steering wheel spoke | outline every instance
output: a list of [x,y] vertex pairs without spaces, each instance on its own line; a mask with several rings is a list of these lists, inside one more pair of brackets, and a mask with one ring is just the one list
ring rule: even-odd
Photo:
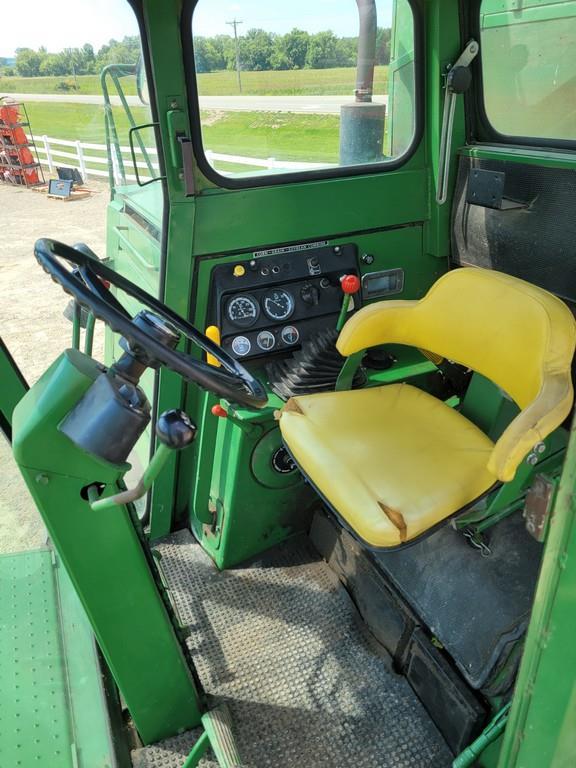
[[106,287],[98,276],[94,272],[89,265],[79,267],[79,272],[85,284],[90,290],[104,301],[112,305],[118,312],[122,314],[128,319],[132,319],[130,315],[126,309]]

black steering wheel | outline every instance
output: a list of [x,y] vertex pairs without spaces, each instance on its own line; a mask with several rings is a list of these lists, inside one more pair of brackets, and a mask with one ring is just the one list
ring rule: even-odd
[[[162,365],[179,374],[187,381],[192,382],[222,398],[252,408],[263,408],[267,403],[267,394],[261,383],[248,371],[219,346],[164,304],[109,268],[94,255],[89,255],[89,249],[80,250],[51,239],[41,238],[35,244],[34,253],[41,266],[57,283],[81,305],[85,307],[117,333],[121,334],[131,346],[143,349],[149,360],[158,365]],[[149,308],[161,318],[173,326],[202,350],[216,358],[222,367],[218,368],[163,344],[142,329],[102,281],[113,285]],[[74,271],[65,267],[61,260],[73,265]]]

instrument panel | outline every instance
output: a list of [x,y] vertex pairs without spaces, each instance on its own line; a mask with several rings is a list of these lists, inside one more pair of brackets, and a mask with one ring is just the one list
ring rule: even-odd
[[[287,354],[299,348],[300,344],[316,332],[336,323],[342,304],[343,296],[340,284],[340,278],[347,274],[359,275],[356,244],[333,245],[323,244],[318,247],[279,248],[264,255],[257,254],[215,267],[212,272],[209,319],[220,329],[222,346],[237,359],[248,359],[282,353]],[[359,307],[360,299],[358,294],[354,297],[355,307]]]

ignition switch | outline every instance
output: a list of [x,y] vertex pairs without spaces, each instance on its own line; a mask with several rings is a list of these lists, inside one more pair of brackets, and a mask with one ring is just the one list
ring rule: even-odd
[[319,290],[316,286],[311,283],[305,283],[300,290],[300,294],[302,301],[306,304],[311,306],[315,306],[319,303],[320,295]]

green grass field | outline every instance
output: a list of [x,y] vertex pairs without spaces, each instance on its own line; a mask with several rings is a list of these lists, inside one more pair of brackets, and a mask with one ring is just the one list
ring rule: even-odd
[[273,157],[277,159],[300,161],[337,163],[338,159],[339,131],[339,117],[335,115],[308,115],[283,113],[207,112],[202,114],[202,127],[204,148],[218,152],[235,155],[264,158]]
[[[352,94],[355,82],[355,68],[333,68],[335,69],[252,72],[242,72],[242,92],[246,95],[343,95]],[[33,78],[11,77],[0,77],[0,93],[62,93],[58,86],[63,80],[72,84],[75,80],[70,77],[37,77]],[[200,95],[238,95],[236,73],[226,71],[198,75]],[[78,90],[65,91],[68,93],[89,94],[100,94],[101,90],[98,75],[77,76]],[[375,92],[379,94],[387,94],[388,66],[378,66],[375,72]],[[122,81],[126,94],[136,94],[134,78],[126,78]]]
[[[337,162],[338,152],[339,120],[338,115],[314,115],[281,113],[208,111],[202,113],[202,128],[205,148],[217,152],[236,155],[318,162]],[[102,107],[94,105],[29,102],[27,106],[32,131],[35,136],[47,135],[54,138],[104,144],[105,140],[104,125],[104,111]],[[114,108],[121,143],[127,145],[128,124],[122,108]],[[134,120],[144,123],[148,121],[150,112],[144,107],[134,109]]]
[[[26,105],[32,131],[36,136],[45,134],[54,138],[70,140],[78,140],[91,143],[104,143],[105,139],[104,124],[104,107],[97,105],[93,105],[66,103],[47,103],[29,101]],[[113,108],[123,144],[127,142],[128,122],[121,107]],[[149,122],[149,110],[145,107],[133,109],[134,119],[138,122],[144,123]]]
[[[76,77],[77,88],[64,89],[57,87],[63,82],[74,85],[75,81],[72,76],[58,77],[0,77],[0,94],[19,93],[39,93],[102,94],[99,75],[86,75]],[[136,86],[134,77],[127,77],[122,81],[126,94],[136,94]]]

